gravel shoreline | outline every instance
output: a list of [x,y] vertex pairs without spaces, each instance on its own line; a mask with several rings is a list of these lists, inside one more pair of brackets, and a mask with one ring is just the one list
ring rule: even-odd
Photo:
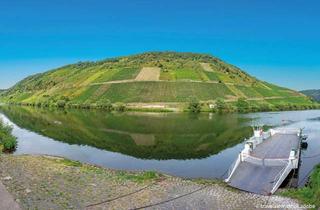
[[36,156],[24,155],[22,156],[0,155],[0,175],[1,181],[19,204],[22,209],[220,209],[264,209],[272,207],[286,207],[289,209],[299,205],[298,201],[288,198],[275,195],[271,196],[262,196],[235,190],[218,181],[194,180],[188,180],[155,173],[141,172],[126,172],[102,168],[67,160],[62,158],[46,156]]

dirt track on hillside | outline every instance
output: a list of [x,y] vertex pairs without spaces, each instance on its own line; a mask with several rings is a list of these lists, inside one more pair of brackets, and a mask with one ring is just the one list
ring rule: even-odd
[[159,81],[160,73],[160,68],[156,67],[146,67],[142,68],[140,72],[137,76],[135,80],[138,81]]

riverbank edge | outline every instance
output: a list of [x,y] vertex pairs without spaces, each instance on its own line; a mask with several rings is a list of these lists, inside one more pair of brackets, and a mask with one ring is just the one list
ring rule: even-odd
[[[48,109],[73,110],[94,110],[108,112],[131,112],[154,113],[218,113],[222,114],[235,113],[239,113],[243,114],[263,112],[293,111],[316,110],[320,110],[320,103],[314,104],[299,105],[295,104],[285,104],[277,106],[275,105],[267,107],[260,106],[250,106],[245,109],[240,111],[235,105],[230,102],[226,102],[226,107],[221,109],[216,107],[214,108],[210,108],[210,105],[205,103],[199,103],[200,109],[196,112],[188,108],[188,103],[125,103],[121,103],[120,107],[115,106],[111,109],[104,108],[94,105],[90,104],[83,106],[71,106],[67,105],[63,107],[55,106],[46,106],[38,105],[34,103],[29,104],[15,103],[0,103],[0,107],[2,106],[33,107],[31,108]],[[162,107],[158,106],[161,104]]]
[[[102,171],[112,175],[113,178],[126,181],[131,181],[135,183],[137,188],[140,185],[147,185],[151,183],[155,183],[160,180],[167,179],[172,179],[176,182],[184,181],[205,187],[219,188],[223,188],[224,190],[229,191],[236,195],[240,195],[249,194],[228,186],[226,183],[221,180],[213,179],[190,179],[180,178],[156,172],[150,171],[130,171],[111,169],[99,166],[92,164],[82,163],[57,156],[41,155],[22,155],[2,154],[0,157],[0,162],[5,158],[21,159],[24,161],[32,160],[34,158],[40,161],[46,161],[46,164],[51,162],[53,164],[60,164],[65,167],[80,168],[90,168],[90,171],[94,171],[97,175],[102,173],[100,172]],[[22,206],[26,204],[21,203],[21,199],[16,196],[21,189],[14,191],[15,187],[10,187],[10,183],[2,180],[13,178],[9,177],[1,177],[1,180],[8,190],[13,196],[18,203]],[[270,196],[283,197],[282,194],[277,193],[276,195]],[[295,202],[298,201],[294,199],[295,201],[293,205],[300,204],[304,202]],[[260,198],[253,194],[252,195],[256,199]],[[137,189],[133,188],[129,190],[133,191]],[[29,189],[25,189],[27,194]],[[48,167],[51,165],[49,163]],[[39,173],[41,174],[41,170]]]
[[299,200],[302,203],[314,205],[316,209],[320,209],[320,163],[313,168],[311,173],[308,177],[308,181],[306,185],[300,188],[294,189],[285,189],[278,194],[284,196]]
[[115,172],[119,172],[121,175],[126,174],[130,174],[134,176],[132,177],[128,178],[138,182],[148,181],[154,179],[160,179],[163,177],[168,177],[191,181],[195,183],[202,184],[209,184],[207,185],[217,184],[225,187],[236,192],[240,192],[240,190],[231,187],[226,184],[223,180],[219,179],[192,178],[183,178],[174,176],[167,174],[149,170],[128,170],[114,169],[105,167],[95,164],[89,163],[85,163],[78,161],[69,159],[61,156],[42,154],[21,154],[17,155],[6,153],[0,153],[0,160],[7,157],[16,158],[28,158],[28,157],[40,159],[49,159],[55,161],[57,161],[65,166],[78,167],[86,166],[96,168],[96,169],[110,171]]

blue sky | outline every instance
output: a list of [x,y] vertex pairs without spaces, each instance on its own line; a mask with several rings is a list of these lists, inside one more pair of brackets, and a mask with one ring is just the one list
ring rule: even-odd
[[98,60],[103,58],[149,51],[167,50],[210,53],[228,62],[240,67],[249,73],[261,79],[298,90],[312,88],[320,88],[320,12],[320,2],[315,0],[219,0],[112,0],[27,0],[0,0],[0,88],[7,88],[26,76],[66,64],[86,60]]

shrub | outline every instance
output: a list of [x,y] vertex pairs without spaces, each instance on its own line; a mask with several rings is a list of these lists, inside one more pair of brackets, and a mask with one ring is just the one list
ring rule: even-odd
[[249,110],[249,103],[245,100],[247,99],[241,98],[239,98],[236,104],[236,105],[238,112],[248,112]]
[[190,98],[190,101],[188,107],[189,111],[195,113],[199,113],[201,110],[201,105],[199,101],[195,98]]
[[272,106],[266,103],[261,103],[259,106],[259,111],[271,111],[272,110]]
[[78,109],[80,108],[80,105],[75,103],[69,103],[68,106],[69,108],[73,108]]
[[112,111],[113,107],[112,102],[111,104],[110,100],[106,99],[108,100],[104,100],[97,102],[97,107],[101,109],[107,110],[108,111]]
[[3,147],[3,151],[8,152],[14,151],[17,145],[17,142],[15,137],[11,135],[12,131],[12,127],[8,125],[5,125],[1,120],[0,122],[0,143],[1,143]]
[[288,110],[288,108],[287,104],[281,103],[280,104],[276,104],[275,106],[278,111],[283,111]]
[[116,102],[115,109],[116,111],[123,112],[126,110],[126,105],[124,103],[118,102],[117,104]]
[[42,105],[42,103],[41,102],[37,102],[34,104],[38,107],[41,107]]
[[17,145],[17,142],[16,137],[15,137],[11,135],[8,135],[4,137],[1,142],[3,146],[3,151],[6,152],[11,152],[15,150]]
[[248,110],[245,112],[249,111],[253,112],[257,112],[261,110],[261,108],[257,105],[255,104],[251,104],[249,108],[248,106]]
[[65,108],[66,104],[66,101],[64,100],[58,100],[57,105],[59,108]]
[[86,103],[82,104],[79,106],[83,109],[90,109],[91,107],[91,105]]
[[66,96],[62,96],[61,95],[60,100],[63,100],[67,102],[71,100]]
[[12,127],[9,126],[4,124],[0,119],[0,142],[4,136],[10,135],[12,131]]
[[216,108],[218,112],[225,112],[226,108],[227,110],[227,105],[223,99],[219,98],[218,98],[216,102]]

